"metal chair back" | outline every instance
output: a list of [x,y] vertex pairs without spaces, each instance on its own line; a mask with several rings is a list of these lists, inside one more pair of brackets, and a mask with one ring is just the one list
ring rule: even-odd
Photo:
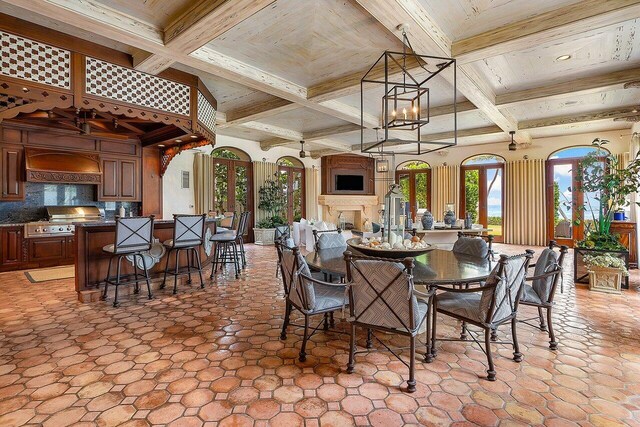
[[114,253],[118,254],[142,251],[146,251],[151,248],[153,241],[153,232],[154,216],[148,217],[125,217],[116,219],[116,227],[114,249]]
[[[563,264],[565,256],[568,252],[568,247],[564,245],[559,245],[552,239],[547,248],[543,250],[540,257],[536,263],[534,271],[534,276],[545,276],[533,280],[532,286],[537,295],[539,296],[541,301],[551,304],[553,300],[559,282],[562,278]],[[558,253],[553,249],[559,249]]]
[[[335,247],[345,247],[347,246],[343,236],[341,235],[342,231],[340,228],[330,230],[312,230],[313,235],[314,239],[314,246],[315,250],[324,249]],[[335,238],[334,235],[340,236]],[[322,237],[327,236],[329,237]]]
[[[488,323],[499,323],[513,316],[517,312],[519,301],[523,291],[523,287],[525,282],[527,269],[534,252],[527,249],[525,254],[510,256],[501,254],[498,268],[497,283],[493,286],[489,286],[490,292],[483,292],[481,305],[484,310],[488,306]],[[493,285],[488,279],[487,285]],[[490,304],[488,304],[490,298]]]
[[454,243],[453,252],[482,257],[492,261],[494,260],[494,253],[492,247],[494,236],[492,235],[481,235],[470,233],[458,232],[458,240]]
[[307,264],[300,252],[298,246],[289,247],[279,242],[281,253],[281,270],[286,297],[295,307],[304,312],[313,310],[315,303],[315,295],[313,283],[301,280],[300,275],[303,274],[310,277],[311,273]]
[[220,227],[228,228],[229,229],[233,229],[235,221],[235,212],[224,212],[224,217],[220,222]]
[[238,226],[236,230],[236,239],[240,238],[246,234],[248,229],[248,225],[250,212],[249,211],[245,211],[240,214],[239,222],[238,220]]
[[206,215],[196,215],[174,214],[174,221],[173,244],[174,247],[191,247],[203,244],[205,232],[205,221]]
[[290,228],[288,224],[284,224],[286,225],[279,225],[275,227],[274,238],[276,240],[282,239],[286,239],[290,237]]
[[416,297],[413,293],[414,287],[412,273],[414,262],[413,258],[407,258],[399,260],[355,256],[347,250],[345,256],[351,320],[364,327],[368,325],[380,329],[410,333],[418,327],[421,318]]

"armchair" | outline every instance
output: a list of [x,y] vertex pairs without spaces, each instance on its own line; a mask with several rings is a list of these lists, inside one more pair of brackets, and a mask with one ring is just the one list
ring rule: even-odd
[[371,348],[371,336],[375,337],[372,331],[390,332],[410,337],[410,360],[409,365],[385,344],[378,340],[383,346],[409,368],[408,392],[416,391],[415,368],[415,356],[416,338],[422,325],[426,319],[427,348],[429,344],[429,300],[434,292],[423,293],[416,290],[413,283],[412,272],[414,264],[413,258],[398,260],[356,256],[347,250],[345,256],[349,294],[350,320],[350,351],[347,372],[352,374],[355,363],[355,354],[370,350],[356,351],[356,327],[367,328],[367,348]]
[[[533,255],[533,251],[529,250],[524,254],[509,257],[505,255],[500,256],[499,264],[485,283],[481,286],[460,289],[452,288],[439,288],[447,291],[435,295],[433,299],[433,330],[431,336],[432,341],[430,353],[425,359],[428,363],[437,355],[436,346],[436,315],[440,313],[461,320],[465,329],[467,324],[474,325],[484,330],[485,341],[483,351],[487,354],[488,372],[487,380],[494,381],[496,377],[491,349],[491,337],[499,326],[510,321],[512,333],[513,357],[514,361],[520,362],[523,356],[520,352],[517,337],[517,312],[528,265]],[[471,331],[469,331],[473,341],[482,347]],[[461,339],[453,341],[466,341],[464,328]]]
[[[543,250],[537,262],[528,267],[534,269],[533,276],[527,277],[525,281],[531,284],[525,283],[524,290],[520,299],[520,303],[530,306],[537,307],[539,316],[519,321],[530,326],[538,327],[529,323],[530,321],[539,319],[539,329],[543,331],[548,330],[550,349],[555,350],[558,344],[556,340],[552,322],[552,310],[554,303],[554,296],[559,280],[562,280],[562,266],[564,258],[568,251],[567,246],[561,245],[557,245],[555,241],[551,240],[547,248]],[[547,325],[543,314],[543,309],[546,309],[547,319]],[[554,251],[554,249],[559,249],[559,254]]]

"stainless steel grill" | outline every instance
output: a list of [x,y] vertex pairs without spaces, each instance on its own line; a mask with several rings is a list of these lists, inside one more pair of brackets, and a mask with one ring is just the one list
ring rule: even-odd
[[24,235],[28,238],[73,235],[75,231],[75,227],[72,223],[81,222],[98,221],[104,219],[104,211],[94,206],[46,206],[47,216],[48,221],[38,221],[25,224],[25,230]]

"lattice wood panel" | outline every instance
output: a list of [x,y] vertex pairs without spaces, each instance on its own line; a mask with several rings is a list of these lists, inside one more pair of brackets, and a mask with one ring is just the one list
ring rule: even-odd
[[198,90],[198,104],[197,117],[198,121],[200,121],[202,125],[209,129],[213,133],[215,133],[216,115],[216,110],[202,93]]
[[190,115],[190,86],[168,80],[93,58],[86,57],[86,93],[145,107],[186,116]]
[[23,37],[0,31],[0,74],[65,89],[70,89],[71,84],[70,61],[71,55],[70,51],[45,44]]

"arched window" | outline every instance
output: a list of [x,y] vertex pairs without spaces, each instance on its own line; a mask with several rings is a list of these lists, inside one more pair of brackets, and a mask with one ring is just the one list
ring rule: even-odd
[[211,156],[219,158],[223,158],[235,160],[252,161],[249,155],[243,151],[239,149],[231,147],[221,147],[215,149],[211,152]]
[[409,202],[411,219],[420,220],[417,217],[421,216],[425,211],[431,207],[431,166],[426,162],[418,160],[411,160],[399,164],[396,168],[396,182],[399,184],[404,196],[405,200]]
[[289,156],[280,158],[277,162],[279,182],[287,201],[285,214],[288,223],[292,223],[305,216],[305,172],[304,165],[300,160]]
[[460,196],[460,204],[462,211],[459,216],[464,218],[469,212],[474,223],[478,223],[492,230],[490,234],[494,235],[495,241],[502,242],[503,230],[504,206],[504,158],[491,154],[480,154],[468,158],[462,162],[461,171]]
[[578,164],[582,158],[590,154],[601,154],[603,157],[610,153],[604,148],[591,146],[577,146],[560,149],[551,154],[546,163],[546,170],[547,184],[547,201],[552,203],[547,203],[547,230],[549,239],[568,246],[572,247],[574,241],[583,239],[585,227],[595,219],[589,206],[597,206],[599,195],[595,193],[586,193],[575,188],[574,183],[577,177]]
[[[241,212],[253,210],[253,190],[252,167],[251,159],[249,155],[243,151],[233,147],[221,147],[215,149],[211,152],[211,156],[215,157],[214,162],[214,188],[215,208],[218,213],[228,213],[233,212],[237,217]],[[248,233],[252,232],[250,227]],[[250,225],[254,222],[250,221]]]

